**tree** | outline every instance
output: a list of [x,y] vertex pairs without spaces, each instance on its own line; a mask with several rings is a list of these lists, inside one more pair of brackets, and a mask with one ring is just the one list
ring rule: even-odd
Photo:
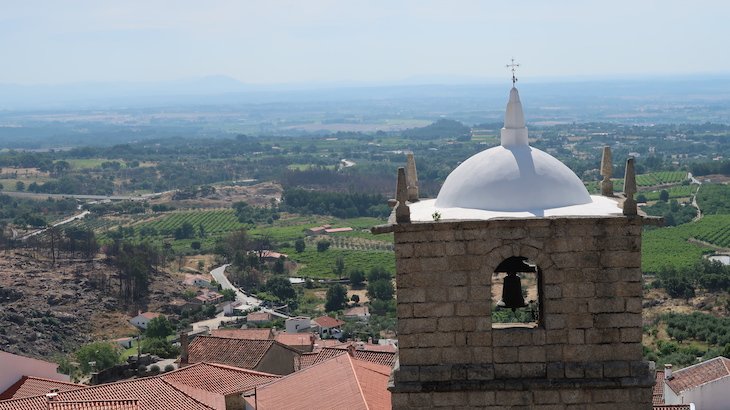
[[355,303],[355,304],[359,304],[360,300],[360,299],[359,295],[355,294],[353,294],[351,298],[351,301]]
[[663,190],[660,191],[659,199],[663,202],[667,202],[669,199],[669,195],[668,191],[663,189]]
[[330,311],[334,311],[342,309],[346,305],[347,301],[347,291],[345,287],[339,284],[334,284],[328,289],[326,293],[326,297],[325,310],[329,312]]
[[344,258],[340,255],[338,255],[335,262],[335,266],[331,269],[336,277],[341,278],[345,270],[345,265]]
[[350,282],[353,287],[358,287],[362,286],[363,282],[365,279],[365,273],[360,269],[355,269],[350,272],[349,276]]
[[164,316],[158,316],[149,321],[145,334],[149,338],[165,338],[173,333],[173,328],[171,324],[168,319]]
[[371,269],[367,276],[368,282],[373,282],[382,279],[391,279],[391,274],[384,268],[380,266],[376,266]]
[[387,301],[393,298],[394,291],[393,282],[389,279],[380,279],[369,283],[367,293],[369,298],[373,299],[377,299]]
[[220,292],[223,296],[225,301],[234,301],[236,298],[236,292],[232,289],[224,289]]
[[274,276],[267,281],[265,287],[266,291],[270,293],[276,297],[281,301],[288,301],[296,299],[296,292],[288,278],[281,276]]
[[159,338],[155,337],[151,338],[149,337],[142,340],[140,348],[143,353],[147,353],[165,358],[176,358],[179,354],[179,348],[172,345],[169,341],[164,338]]
[[25,188],[25,184],[21,181],[17,181],[16,184],[16,190],[19,191],[24,191]]
[[301,238],[300,238],[296,240],[294,244],[295,248],[296,253],[300,253],[304,251],[306,246],[305,241]]
[[327,240],[321,240],[317,242],[317,251],[319,252],[323,252],[330,248],[331,242]]
[[114,344],[107,342],[94,342],[83,346],[76,351],[75,355],[78,362],[83,373],[89,373],[92,371],[97,371],[109,368],[120,362],[121,356],[119,349]]
[[285,257],[282,255],[274,262],[273,267],[273,272],[277,274],[283,274],[285,271]]
[[192,241],[190,245],[192,250],[200,250],[202,245],[200,241]]

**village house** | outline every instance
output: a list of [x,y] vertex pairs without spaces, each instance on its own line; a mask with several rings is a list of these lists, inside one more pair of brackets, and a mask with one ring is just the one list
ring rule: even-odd
[[360,321],[365,322],[369,321],[370,317],[369,308],[366,306],[356,306],[345,310],[343,314],[343,318],[347,320],[356,320]]
[[130,320],[130,323],[135,326],[142,330],[146,330],[149,322],[153,319],[157,317],[162,316],[162,314],[154,312],[143,312],[145,313],[140,312],[139,314]]
[[300,316],[293,317],[285,319],[285,329],[287,333],[297,333],[310,332],[312,325],[312,321],[310,317]]
[[341,326],[345,324],[345,322],[341,320],[333,318],[329,316],[321,316],[312,320],[312,322],[316,325],[316,329],[319,334],[321,338],[339,338],[341,334]]
[[49,389],[38,390],[31,396],[19,397],[17,391],[12,399],[0,401],[0,410],[92,410],[136,410],[140,409],[153,410],[207,410],[240,409],[244,408],[243,394],[248,394],[257,388],[279,378],[280,376],[222,365],[207,363],[200,363],[157,376],[129,380],[86,387],[81,385],[57,386],[58,391],[51,394]]
[[191,303],[202,305],[214,305],[219,303],[223,301],[224,297],[223,295],[217,292],[204,289],[196,296],[192,298]]
[[211,286],[211,281],[206,276],[198,274],[185,274],[185,279],[183,280],[183,284],[190,286],[210,288]]
[[215,363],[279,375],[286,375],[294,372],[295,359],[300,353],[296,350],[272,340],[256,340],[209,336],[198,336],[188,345],[186,338],[181,338],[181,356],[180,363],[181,367],[190,364],[202,362]]
[[722,410],[727,409],[730,403],[730,359],[720,356],[679,370],[673,371],[671,363],[666,365],[661,379],[657,376],[657,384],[661,386],[661,391],[663,395],[663,405],[680,405],[693,404],[697,410]]
[[58,364],[18,355],[7,352],[0,351],[0,400],[16,397],[21,394],[43,390],[43,394],[53,388],[57,388],[61,389],[70,384],[70,376],[58,373]]
[[257,312],[252,312],[247,314],[246,319],[247,323],[256,324],[263,324],[270,323],[273,319],[273,315],[269,312],[259,311]]

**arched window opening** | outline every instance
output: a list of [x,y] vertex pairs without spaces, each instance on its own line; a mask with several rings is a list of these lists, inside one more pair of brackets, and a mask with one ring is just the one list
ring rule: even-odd
[[537,327],[540,322],[541,311],[540,302],[541,276],[539,267],[524,257],[514,256],[506,259],[498,265],[492,277],[491,291],[492,295],[492,309],[491,316],[493,328],[518,327]]

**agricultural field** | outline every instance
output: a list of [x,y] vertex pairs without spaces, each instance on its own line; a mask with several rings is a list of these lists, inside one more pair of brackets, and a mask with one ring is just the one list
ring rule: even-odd
[[293,247],[281,249],[281,252],[287,254],[290,258],[298,263],[299,268],[295,274],[296,276],[314,278],[335,278],[333,271],[337,258],[341,256],[344,260],[346,273],[353,269],[361,269],[366,272],[370,271],[373,267],[382,267],[391,272],[395,272],[395,257],[393,252],[388,250],[380,250],[374,249],[368,250],[340,249],[333,246],[327,250],[322,252],[317,251],[316,244],[312,243],[307,245],[303,252],[297,254]]
[[138,231],[144,228],[156,230],[160,236],[170,236],[186,222],[191,224],[197,229],[202,225],[206,235],[212,235],[214,236],[233,231],[245,226],[245,224],[239,222],[233,209],[220,209],[218,210],[190,211],[174,212],[168,213],[161,217],[150,222],[145,222],[134,225],[135,230]]
[[688,241],[693,238],[720,247],[730,247],[730,215],[709,215],[704,217],[699,221],[671,227],[653,229],[645,231],[642,243],[642,270],[646,273],[654,273],[666,266],[672,266],[676,268],[690,267],[700,259],[702,255],[714,251],[708,247],[704,247]]
[[[665,189],[667,190],[670,199],[687,198],[693,196],[697,191],[698,185],[681,185],[679,186],[673,186]],[[652,191],[641,192],[640,194],[644,195],[647,201],[656,201],[660,199],[661,190],[656,190]]]
[[683,171],[663,171],[659,172],[637,175],[636,179],[638,187],[644,187],[660,185],[677,184],[687,179],[687,173]]

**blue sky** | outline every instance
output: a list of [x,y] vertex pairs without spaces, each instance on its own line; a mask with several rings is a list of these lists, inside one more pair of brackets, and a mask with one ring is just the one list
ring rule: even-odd
[[517,77],[537,78],[730,73],[730,23],[730,1],[557,1],[345,1],[275,1],[184,1],[100,1],[0,1],[0,83],[32,84],[111,81],[148,81],[171,80],[222,74],[252,84],[307,83],[350,83],[478,81],[510,77],[504,66],[513,55],[523,65]]

